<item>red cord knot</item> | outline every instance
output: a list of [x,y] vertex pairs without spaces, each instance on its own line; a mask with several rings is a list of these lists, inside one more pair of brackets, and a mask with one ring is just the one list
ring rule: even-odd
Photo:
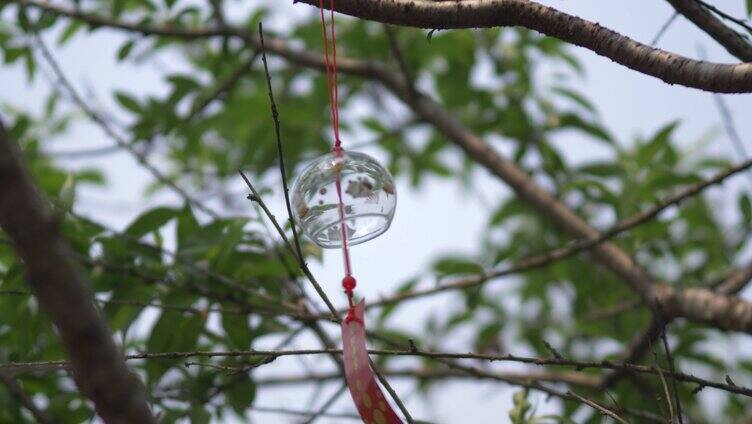
[[351,323],[350,322],[354,321],[362,325],[364,325],[364,323],[356,316],[355,311],[355,307],[351,306],[348,311],[347,315],[344,321],[346,325],[347,324]]
[[357,283],[355,278],[350,275],[348,275],[344,277],[342,281],[342,285],[346,292],[352,292],[356,286]]

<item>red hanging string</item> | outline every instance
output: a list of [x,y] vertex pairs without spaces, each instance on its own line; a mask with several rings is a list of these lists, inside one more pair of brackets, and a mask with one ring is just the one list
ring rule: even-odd
[[334,101],[333,105],[335,118],[334,124],[335,138],[335,148],[339,148],[341,145],[341,141],[339,135],[339,131],[338,84],[337,59],[335,30],[334,19],[334,4],[335,0],[330,0],[331,24],[332,52],[333,83],[333,95]]
[[[336,39],[334,23],[334,0],[330,0],[331,43],[332,59],[329,61],[329,43],[324,12],[324,0],[319,0],[321,22],[324,47],[324,59],[326,70],[334,141],[333,152],[340,156],[342,152],[341,142],[339,131],[338,86],[336,52]],[[356,281],[352,274],[347,235],[344,206],[340,176],[338,172],[336,179],[336,189],[338,197],[338,210],[340,221],[340,226],[345,274],[342,284],[347,295],[350,308],[347,319],[351,319],[353,315],[353,291],[356,285]]]
[[331,63],[329,57],[329,42],[327,35],[326,23],[324,13],[324,0],[319,0],[320,10],[320,14],[324,47],[324,57],[328,87],[328,91],[333,132],[335,140],[333,150],[336,151],[341,150],[341,141],[339,135],[339,119],[338,100],[336,50],[336,40],[334,24],[334,0],[330,0],[331,19],[332,58]]
[[[356,286],[356,280],[352,275],[348,243],[340,170],[336,170],[336,186],[345,274],[342,285],[347,296],[349,305],[347,316],[342,322],[343,354],[346,381],[358,411],[364,422],[383,424],[403,424],[400,419],[386,400],[377,383],[369,362],[365,339],[364,302],[355,305],[353,301],[353,292]],[[336,42],[334,23],[334,0],[330,0],[331,20],[331,41],[332,61],[329,60],[329,45],[324,14],[324,0],[319,0],[326,70],[334,140],[333,152],[336,160],[344,160],[339,131],[338,86],[337,75]]]

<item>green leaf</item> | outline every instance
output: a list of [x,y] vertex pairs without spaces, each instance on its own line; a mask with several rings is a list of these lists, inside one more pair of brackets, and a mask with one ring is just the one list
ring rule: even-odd
[[136,114],[141,114],[143,111],[141,106],[136,99],[129,95],[123,92],[116,92],[115,95],[117,102],[126,109]]
[[571,128],[578,129],[590,135],[596,139],[612,144],[613,142],[613,138],[607,130],[596,123],[586,121],[578,115],[573,113],[566,113],[559,116],[559,120],[557,128]]
[[[201,316],[196,314],[185,316],[174,311],[169,311],[165,310],[153,328],[149,337],[147,344],[148,351],[153,352],[161,352],[190,351],[196,349],[196,344],[204,326],[204,322]],[[158,381],[171,365],[177,362],[176,360],[167,360],[163,361],[156,361],[147,363],[147,370],[149,377],[151,383]]]
[[71,209],[74,203],[75,194],[76,190],[76,179],[74,173],[68,173],[64,183],[60,191],[58,198],[60,202],[65,209]]
[[640,147],[638,151],[638,163],[642,165],[647,165],[656,160],[658,154],[663,151],[670,149],[670,139],[673,133],[680,123],[678,121],[674,121],[660,128],[653,136],[653,137]]
[[618,177],[623,175],[623,170],[619,164],[611,162],[600,162],[588,164],[581,166],[578,170],[583,173],[590,175],[601,177]]
[[[379,324],[384,323],[388,318],[391,315],[395,312],[400,303],[396,302],[394,303],[388,304],[383,307],[379,316],[378,319]],[[402,294],[410,292],[420,280],[419,278],[412,278],[401,284],[395,291],[396,294]]]
[[126,228],[125,233],[135,236],[141,236],[156,231],[178,215],[181,211],[178,209],[166,207],[159,207],[147,211],[143,213],[137,218]]
[[739,207],[742,217],[742,222],[744,226],[748,227],[752,226],[752,201],[749,195],[744,193],[738,198]]
[[466,259],[452,257],[448,257],[436,261],[433,266],[434,270],[439,273],[445,275],[466,275],[470,274],[479,275],[483,274],[484,270],[482,266],[473,261]]
[[132,40],[129,40],[121,46],[121,47],[118,51],[117,55],[117,59],[118,61],[122,61],[127,58],[136,43]]
[[238,315],[226,313],[222,315],[222,325],[230,340],[234,344],[237,349],[246,349],[250,348],[252,340],[252,335],[250,325],[248,319],[245,315]]
[[494,214],[491,219],[490,225],[498,225],[510,218],[515,216],[524,215],[531,212],[530,208],[518,198],[514,197],[502,205]]
[[256,387],[246,372],[240,378],[240,381],[234,381],[230,389],[226,391],[227,399],[230,405],[239,416],[244,416],[245,412],[253,403],[256,393]]
[[202,405],[195,405],[191,407],[189,415],[191,424],[209,424],[211,421],[211,414],[205,410]]
[[596,112],[594,105],[582,95],[570,89],[563,87],[554,87],[550,90],[572,101],[587,110],[594,113]]
[[71,20],[65,28],[60,34],[57,41],[58,45],[62,45],[68,42],[80,29],[84,27],[84,25],[81,21],[75,20]]

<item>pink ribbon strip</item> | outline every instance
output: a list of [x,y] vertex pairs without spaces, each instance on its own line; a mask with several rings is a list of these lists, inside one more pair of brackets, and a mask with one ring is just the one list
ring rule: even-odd
[[403,424],[401,420],[389,404],[381,390],[370,366],[365,339],[364,314],[364,300],[353,307],[347,317],[342,324],[342,331],[344,362],[347,385],[362,420],[367,424]]

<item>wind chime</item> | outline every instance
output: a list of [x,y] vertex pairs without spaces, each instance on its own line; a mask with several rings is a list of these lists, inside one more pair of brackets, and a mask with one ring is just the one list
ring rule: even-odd
[[401,420],[391,407],[376,381],[368,356],[365,339],[364,301],[355,304],[353,298],[356,282],[351,265],[349,247],[373,239],[388,230],[394,215],[397,200],[394,181],[389,172],[374,159],[363,153],[345,151],[342,146],[339,129],[336,41],[334,25],[334,0],[330,0],[331,20],[331,46],[328,41],[324,10],[324,0],[320,0],[320,12],[334,143],[331,152],[311,162],[294,182],[292,199],[294,219],[310,239],[323,248],[341,248],[344,261],[344,278],[341,282],[349,304],[349,311],[341,324],[346,381],[354,402],[363,421],[369,424],[402,424]]

